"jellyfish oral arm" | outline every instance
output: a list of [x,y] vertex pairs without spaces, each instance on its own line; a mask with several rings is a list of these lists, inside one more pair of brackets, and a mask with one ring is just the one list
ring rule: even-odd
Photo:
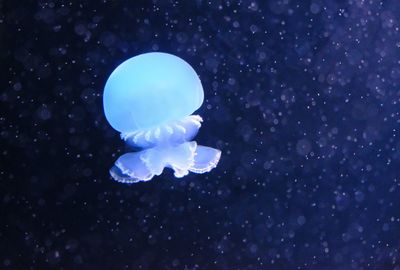
[[121,133],[121,138],[124,140],[130,145],[143,148],[148,148],[163,144],[182,143],[186,141],[189,141],[195,137],[199,130],[201,126],[203,119],[198,115],[189,115],[180,120],[173,121],[167,122],[158,126],[151,128],[140,130],[133,132],[129,132]]
[[176,145],[163,145],[147,149],[137,152],[124,154],[115,162],[115,166],[111,168],[110,173],[116,181],[127,183],[134,183],[142,181],[150,181],[154,176],[159,175],[163,172],[164,168],[171,168],[174,172],[175,177],[180,178],[186,175],[190,172],[199,173],[204,173],[209,171],[216,167],[221,155],[221,151],[210,147],[197,145],[196,141],[192,141]]
[[195,152],[194,162],[192,166],[189,168],[189,171],[200,174],[205,173],[210,171],[217,166],[221,156],[221,151],[217,149],[209,147],[198,145]]

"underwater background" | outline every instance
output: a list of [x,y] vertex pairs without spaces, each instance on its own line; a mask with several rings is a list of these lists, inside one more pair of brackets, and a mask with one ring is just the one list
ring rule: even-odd
[[[396,0],[375,0],[157,1],[22,1],[2,0],[0,7],[0,269],[347,269],[400,269],[400,29],[400,2]],[[103,116],[102,92],[109,74],[123,61],[136,55],[154,51],[166,52],[179,56],[190,64],[200,76],[205,94],[204,104],[197,112],[205,120],[196,140],[222,151],[220,164],[208,174],[191,174],[181,179],[174,178],[170,170],[148,182],[130,185],[114,182],[108,173],[117,157],[129,150]]]

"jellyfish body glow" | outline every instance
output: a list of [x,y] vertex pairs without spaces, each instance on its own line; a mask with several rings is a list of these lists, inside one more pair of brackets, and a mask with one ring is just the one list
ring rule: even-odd
[[128,153],[121,155],[110,170],[111,175],[117,182],[132,183],[151,180],[155,175],[160,175],[166,167],[174,170],[175,177],[183,177],[190,172],[199,173],[205,173],[216,167],[222,153],[217,149],[198,145],[193,139],[201,126],[202,118],[198,115],[192,115],[203,103],[204,95],[201,81],[192,67],[179,57],[165,53],[147,53],[130,58],[117,67],[111,74],[106,83],[103,98],[104,113],[108,121],[113,128],[121,133],[121,138],[130,145],[141,148],[141,151]]

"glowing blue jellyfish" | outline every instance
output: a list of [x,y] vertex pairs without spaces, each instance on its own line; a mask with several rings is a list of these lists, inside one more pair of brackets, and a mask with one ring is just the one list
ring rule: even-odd
[[194,141],[190,141],[197,133],[201,126],[202,118],[198,115],[192,115],[203,103],[204,95],[201,81],[191,66],[180,58],[170,54],[162,53],[146,53],[126,60],[113,71],[106,83],[103,98],[105,116],[112,127],[121,133],[121,138],[131,145],[143,149],[138,152],[127,153],[119,157],[110,171],[111,176],[117,181],[127,183],[133,183],[150,180],[156,175],[160,175],[165,167],[173,169],[175,177],[183,177],[190,172],[199,173],[208,172],[216,166],[220,158],[221,152],[216,149],[199,145]]

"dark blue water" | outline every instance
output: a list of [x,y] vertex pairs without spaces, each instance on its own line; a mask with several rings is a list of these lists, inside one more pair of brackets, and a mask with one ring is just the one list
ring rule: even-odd
[[[400,269],[400,90],[400,3],[396,0],[378,1],[351,0],[185,1],[0,1],[0,269],[352,269]],[[151,51],[161,51],[177,55],[192,65],[201,78],[205,92],[205,102],[198,112],[205,120],[197,140],[203,144],[222,149],[220,165],[209,174],[188,176],[177,181],[169,171],[150,182],[130,186],[113,182],[107,171],[118,156],[128,150],[117,134],[107,123],[102,110],[102,94],[105,81],[117,65],[132,56]]]

